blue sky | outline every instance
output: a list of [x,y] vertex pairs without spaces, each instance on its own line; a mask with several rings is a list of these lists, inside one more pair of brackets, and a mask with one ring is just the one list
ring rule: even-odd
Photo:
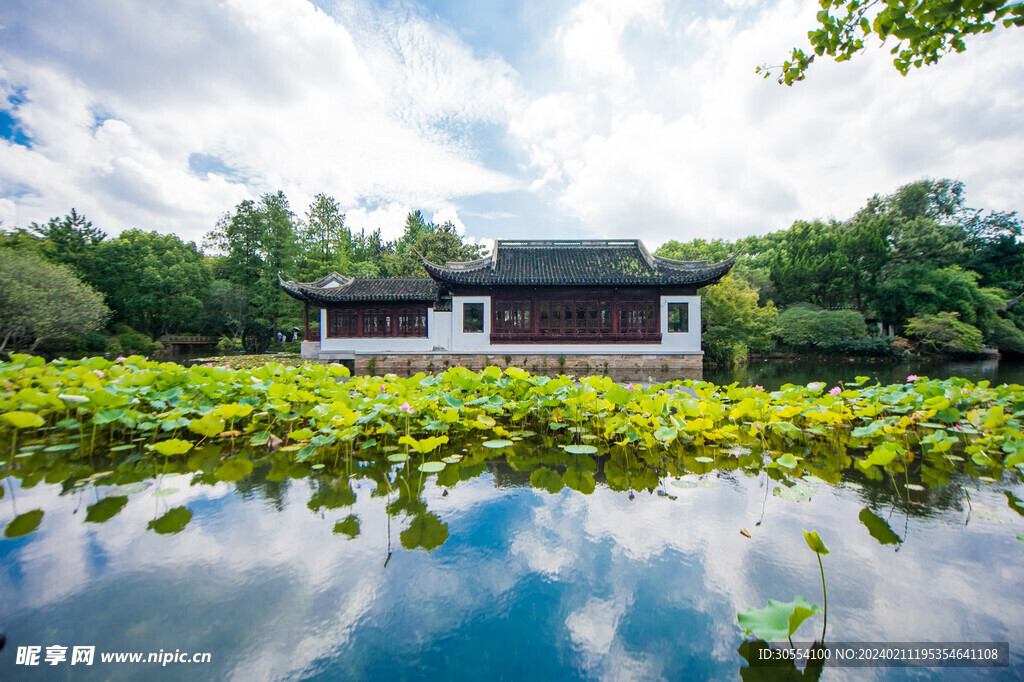
[[850,216],[869,197],[923,177],[954,177],[966,182],[970,206],[1017,211],[1024,172],[1024,57],[1019,29],[971,40],[968,51],[903,78],[892,68],[888,49],[874,46],[849,64],[815,63],[806,82],[788,89],[754,75],[755,65],[779,62],[793,45],[801,44],[819,6],[814,0],[730,0],[697,2],[588,0],[465,2],[344,2],[336,0],[208,0],[77,2],[73,0],[11,0],[0,6],[0,218],[7,229],[64,214],[74,207],[111,234],[136,226],[197,240],[240,200],[283,189],[300,218],[317,192],[333,195],[346,210],[349,225],[398,236],[408,210],[421,209],[436,220],[454,220],[472,239],[519,238],[640,237],[653,247],[669,239],[736,237],[786,228],[793,220]]

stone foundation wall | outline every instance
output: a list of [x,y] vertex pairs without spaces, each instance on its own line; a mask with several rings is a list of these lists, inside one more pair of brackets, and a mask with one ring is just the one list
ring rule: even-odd
[[481,354],[428,353],[424,354],[383,354],[377,355],[355,354],[355,374],[360,375],[382,375],[390,373],[405,376],[421,372],[440,372],[457,365],[477,371],[491,364],[503,368],[515,366],[536,374],[608,375],[616,379],[621,378],[644,381],[650,378],[656,381],[684,378],[702,379],[703,355],[640,355],[568,354],[564,355],[514,354],[487,355]]

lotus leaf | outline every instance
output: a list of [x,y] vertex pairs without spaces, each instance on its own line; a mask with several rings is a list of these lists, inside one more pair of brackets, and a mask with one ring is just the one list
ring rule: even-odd
[[109,496],[96,503],[87,507],[85,522],[92,523],[101,523],[105,522],[120,512],[128,502],[127,496]]
[[159,534],[175,534],[183,530],[191,520],[192,514],[188,508],[184,507],[177,507],[170,510],[162,516],[148,523],[147,528]]
[[8,538],[14,538],[26,535],[36,530],[39,526],[44,516],[44,510],[36,509],[17,516],[9,522],[5,528],[4,535]]
[[758,638],[768,642],[790,639],[804,621],[815,614],[822,613],[819,605],[812,605],[803,598],[798,596],[792,602],[781,602],[769,599],[765,608],[759,609],[751,608],[744,612],[738,614],[739,625],[745,629],[745,635],[753,634]]
[[45,421],[41,416],[35,413],[22,411],[12,411],[1,414],[2,418],[17,429],[22,429],[37,428],[43,425]]

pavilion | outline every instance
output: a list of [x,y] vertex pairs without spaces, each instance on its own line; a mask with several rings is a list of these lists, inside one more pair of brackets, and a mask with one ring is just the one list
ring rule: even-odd
[[[473,262],[423,263],[430,278],[352,278],[333,273],[315,282],[301,283],[278,276],[284,291],[304,303],[307,332],[301,351],[304,358],[354,361],[357,372],[439,369],[449,366],[515,365],[528,368],[676,370],[702,367],[700,288],[717,283],[733,267],[735,256],[719,263],[671,260],[650,254],[640,240],[498,240],[489,256]],[[310,306],[320,310],[319,338],[310,337],[308,320]]]

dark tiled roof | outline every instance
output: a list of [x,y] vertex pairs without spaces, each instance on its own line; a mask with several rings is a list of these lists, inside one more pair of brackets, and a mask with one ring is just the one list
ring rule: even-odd
[[335,273],[331,274],[315,282],[303,283],[288,280],[279,274],[279,282],[285,292],[297,299],[319,304],[339,302],[410,301],[432,302],[437,298],[440,285],[430,278],[350,278]]
[[676,285],[699,287],[715,283],[732,268],[736,257],[711,265],[704,261],[678,261],[651,255],[639,240],[516,241],[498,240],[489,257],[477,261],[439,265],[424,260],[424,266],[433,278],[444,284],[459,285],[639,285],[657,286]]

